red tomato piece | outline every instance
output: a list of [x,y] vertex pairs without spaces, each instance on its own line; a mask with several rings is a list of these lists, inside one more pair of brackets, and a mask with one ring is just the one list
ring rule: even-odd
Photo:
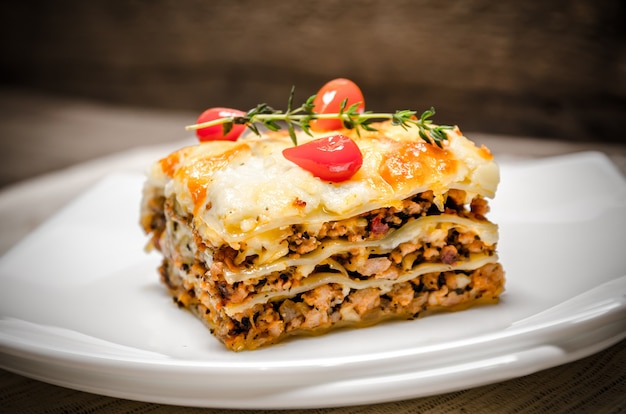
[[[313,102],[315,112],[320,114],[339,113],[341,104],[347,97],[346,109],[354,104],[358,104],[358,112],[362,113],[365,108],[365,103],[363,94],[359,87],[352,81],[344,78],[340,78],[329,81],[318,92]],[[329,131],[341,129],[343,126],[342,121],[338,119],[319,119],[311,121],[310,125],[312,130],[317,131]]]
[[[197,129],[196,134],[200,141],[221,140],[227,140],[234,141],[238,139],[245,129],[247,125],[239,124],[233,124],[232,128],[228,133],[224,134],[223,124]],[[211,121],[222,118],[240,117],[245,115],[245,112],[239,110],[228,108],[216,107],[214,108],[210,108],[203,112],[198,118],[196,123],[198,124]]]
[[363,160],[362,154],[356,143],[351,139],[343,135],[336,135],[317,139],[298,146],[286,148],[283,152],[285,158],[293,162],[302,168],[309,171],[315,176],[323,180],[334,182],[339,182],[347,180],[353,176],[361,167]]

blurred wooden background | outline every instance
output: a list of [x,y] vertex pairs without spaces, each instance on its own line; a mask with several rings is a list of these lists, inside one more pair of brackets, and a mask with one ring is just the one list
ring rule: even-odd
[[626,110],[626,3],[622,0],[493,1],[479,0],[436,1],[382,0],[255,1],[251,0],[127,0],[60,0],[56,1],[8,0],[0,3],[0,88],[23,89],[91,99],[112,104],[199,112],[209,106],[228,106],[248,109],[261,102],[284,109],[291,85],[296,85],[297,104],[316,91],[325,81],[335,77],[350,77],[362,87],[370,110],[383,111],[408,108],[422,110],[435,105],[437,123],[456,123],[464,130],[584,141],[593,140],[624,142]]

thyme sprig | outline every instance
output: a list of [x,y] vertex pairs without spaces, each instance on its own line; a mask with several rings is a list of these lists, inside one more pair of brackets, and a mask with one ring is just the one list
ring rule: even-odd
[[376,131],[372,123],[385,120],[391,120],[392,125],[400,126],[406,129],[413,126],[417,127],[420,137],[427,142],[442,147],[442,142],[447,139],[446,131],[454,128],[452,126],[444,125],[433,125],[431,117],[435,115],[435,111],[433,107],[425,111],[417,118],[417,111],[407,110],[399,110],[394,113],[378,113],[370,111],[358,112],[359,102],[348,106],[346,98],[341,104],[338,112],[323,114],[315,112],[313,101],[317,95],[312,95],[299,107],[293,108],[294,87],[292,87],[285,111],[277,110],[264,103],[258,105],[239,117],[228,117],[186,126],[185,130],[195,130],[222,124],[224,134],[228,133],[234,125],[245,125],[256,134],[260,136],[259,123],[271,131],[278,131],[285,126],[294,145],[298,145],[295,129],[299,128],[311,136],[310,122],[317,119],[340,119],[347,129],[356,129],[358,135],[361,128],[366,131]]

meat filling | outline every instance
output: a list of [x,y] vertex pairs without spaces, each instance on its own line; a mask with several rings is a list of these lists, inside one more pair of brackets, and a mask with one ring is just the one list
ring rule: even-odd
[[[156,205],[150,205],[151,216],[143,223],[145,230],[153,233],[152,244],[165,254],[160,276],[179,306],[190,309],[206,322],[216,336],[232,350],[255,349],[296,333],[318,333],[341,325],[367,325],[369,321],[391,318],[413,318],[431,310],[460,308],[476,302],[495,301],[503,288],[504,275],[500,264],[490,263],[472,271],[449,271],[423,274],[412,280],[394,284],[387,290],[377,288],[349,289],[338,283],[323,284],[297,295],[278,297],[268,302],[254,305],[230,317],[224,310],[227,305],[240,304],[259,292],[284,292],[299,286],[307,275],[294,266],[259,277],[228,284],[225,271],[240,272],[255,265],[255,256],[240,258],[240,252],[229,246],[206,246],[194,231],[189,220],[176,214],[173,201],[161,199],[161,215]],[[452,265],[469,260],[472,254],[494,255],[496,245],[485,245],[475,233],[452,228],[429,235],[428,240],[413,240],[401,243],[391,251],[381,253],[366,247],[353,248],[331,256],[317,265],[313,272],[338,273],[353,280],[380,279],[394,280],[421,263],[436,263]],[[287,257],[298,258],[316,250],[325,242],[336,240],[355,242],[376,240],[418,218],[430,215],[451,214],[482,221],[489,208],[486,201],[478,196],[465,205],[465,192],[451,189],[446,195],[443,211],[436,207],[432,192],[428,191],[403,201],[401,208],[381,208],[349,219],[324,223],[314,233],[300,225],[293,225],[284,237],[289,247]]]
[[473,304],[495,302],[503,289],[504,273],[500,264],[490,263],[470,272],[454,271],[424,274],[413,280],[396,284],[387,292],[378,288],[346,289],[336,283],[322,285],[294,297],[258,304],[232,317],[216,308],[206,295],[198,297],[193,286],[186,282],[166,264],[162,267],[162,279],[169,289],[178,305],[189,309],[202,319],[210,328],[215,336],[229,348],[236,351],[255,349],[278,341],[293,334],[318,334],[339,326],[364,326],[385,319],[409,319],[416,318],[433,311],[444,310],[460,310]]

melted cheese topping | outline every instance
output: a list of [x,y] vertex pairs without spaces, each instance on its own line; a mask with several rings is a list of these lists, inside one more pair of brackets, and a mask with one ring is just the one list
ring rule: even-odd
[[[283,157],[282,150],[293,144],[285,131],[269,133],[259,137],[251,133],[235,142],[227,141],[212,141],[181,149],[154,164],[148,181],[154,186],[161,187],[165,197],[174,196],[181,214],[193,216],[194,226],[205,241],[215,246],[227,243],[236,249],[245,244],[245,249],[259,253],[280,251],[280,246],[273,241],[280,240],[281,228],[296,223],[305,223],[309,225],[347,218],[377,208],[396,206],[404,199],[423,191],[433,190],[438,206],[444,205],[442,195],[451,188],[466,190],[468,201],[475,196],[493,197],[499,181],[499,170],[490,152],[484,147],[478,148],[457,129],[448,132],[448,140],[443,142],[443,148],[423,142],[416,127],[406,129],[387,123],[375,124],[376,132],[345,130],[310,137],[303,133],[298,135],[298,142],[303,143],[315,138],[340,133],[350,136],[358,145],[363,155],[363,166],[351,179],[338,183],[325,182]],[[262,262],[272,262],[270,257]]]

